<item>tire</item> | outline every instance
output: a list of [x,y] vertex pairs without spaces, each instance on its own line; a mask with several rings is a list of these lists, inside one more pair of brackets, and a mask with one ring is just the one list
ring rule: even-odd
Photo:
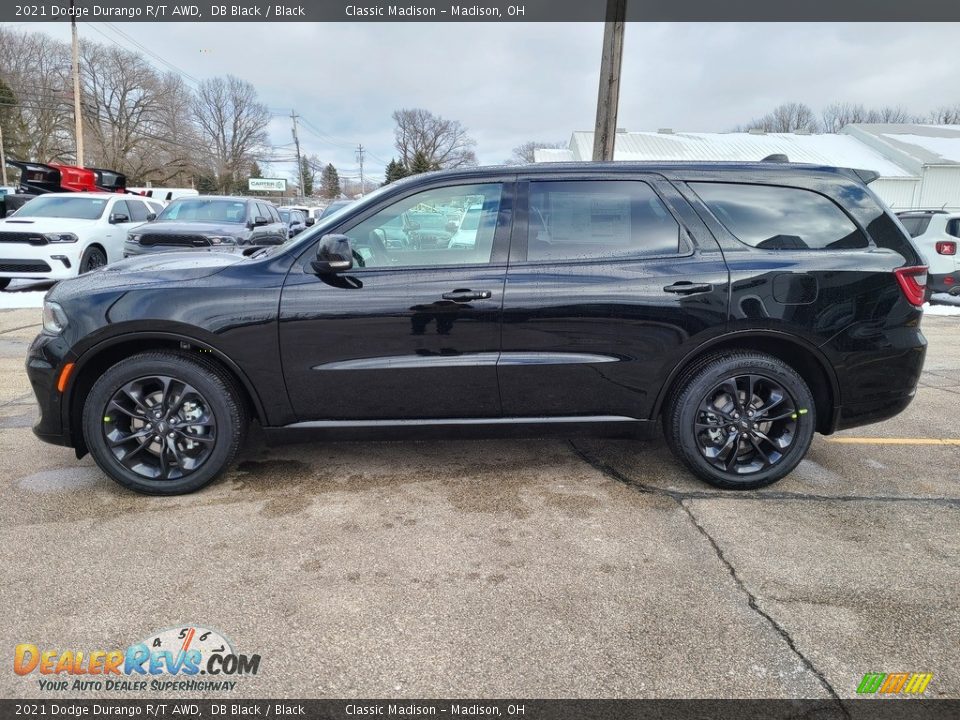
[[[245,407],[232,380],[215,364],[196,357],[171,352],[155,351],[134,355],[109,368],[94,384],[84,402],[82,424],[85,442],[96,463],[107,475],[126,488],[147,494],[172,495],[194,492],[211,483],[230,466],[243,442],[248,423]],[[164,416],[155,416],[158,409]]]
[[91,246],[84,251],[79,264],[78,273],[83,274],[104,266],[107,264],[107,257],[104,251],[98,247]]
[[[799,374],[781,360],[765,354],[750,352],[708,355],[685,371],[676,385],[677,390],[669,400],[663,420],[667,442],[675,456],[697,476],[712,486],[724,489],[750,490],[770,485],[790,473],[804,457],[810,445],[816,425],[816,410],[811,392]],[[735,401],[733,390],[735,384],[737,391]]]

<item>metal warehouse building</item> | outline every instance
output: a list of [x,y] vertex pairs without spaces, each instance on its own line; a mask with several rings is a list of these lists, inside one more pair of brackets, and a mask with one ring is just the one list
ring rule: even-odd
[[[840,134],[768,133],[753,131],[742,133],[686,133],[666,129],[653,132],[629,132],[618,129],[615,147],[615,161],[756,161],[772,154],[786,154],[789,161],[875,170],[881,177],[870,186],[892,209],[935,208],[960,209],[960,126],[901,124],[853,124],[845,127]],[[536,150],[536,162],[589,160],[592,156],[593,132],[577,131],[572,134],[568,148]]]

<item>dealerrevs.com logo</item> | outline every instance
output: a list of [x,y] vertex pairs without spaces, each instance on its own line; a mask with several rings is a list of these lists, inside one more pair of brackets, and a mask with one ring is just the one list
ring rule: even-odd
[[215,630],[189,625],[160,631],[122,650],[89,650],[44,648],[32,643],[20,643],[14,649],[14,671],[17,675],[36,678],[40,690],[45,692],[110,691],[121,692],[144,691],[232,691],[238,683],[238,678],[257,674],[260,666],[260,654],[238,654],[229,640]]

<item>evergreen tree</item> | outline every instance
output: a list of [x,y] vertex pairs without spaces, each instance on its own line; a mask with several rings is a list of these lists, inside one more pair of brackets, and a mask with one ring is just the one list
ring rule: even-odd
[[321,189],[323,197],[328,198],[335,198],[339,197],[341,190],[339,175],[336,169],[332,164],[328,164],[321,173]]
[[218,184],[214,175],[205,173],[199,175],[196,179],[196,190],[202,195],[216,193],[219,189]]
[[393,158],[386,167],[385,176],[385,184],[388,184],[406,177],[410,174],[406,167],[399,161]]
[[435,162],[431,162],[425,153],[421,151],[417,151],[414,155],[409,170],[409,174],[413,175],[428,172],[439,169],[439,165]]
[[305,197],[312,196],[314,189],[314,171],[307,157],[301,157],[301,173],[303,185],[301,189],[301,195]]
[[261,168],[256,161],[253,161],[250,166],[249,175],[250,178],[261,178],[263,177]]

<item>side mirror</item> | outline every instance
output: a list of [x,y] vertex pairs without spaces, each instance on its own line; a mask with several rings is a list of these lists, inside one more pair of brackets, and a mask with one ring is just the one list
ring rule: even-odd
[[268,225],[268,219],[262,216],[256,216],[253,221],[253,225],[256,227]]
[[349,238],[344,235],[332,234],[323,236],[318,245],[316,258],[310,265],[317,274],[333,274],[350,270],[353,266],[353,256]]
[[128,215],[121,213],[111,213],[107,221],[111,224],[121,224],[130,222]]
[[308,227],[314,226],[315,222],[315,218],[311,217],[307,217],[305,221],[305,225]]
[[146,219],[147,222],[151,222],[155,220],[157,218],[157,214],[152,212],[147,214]]

